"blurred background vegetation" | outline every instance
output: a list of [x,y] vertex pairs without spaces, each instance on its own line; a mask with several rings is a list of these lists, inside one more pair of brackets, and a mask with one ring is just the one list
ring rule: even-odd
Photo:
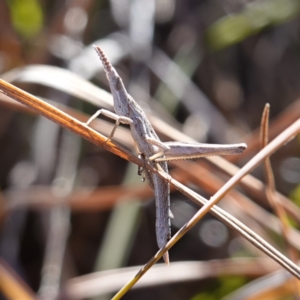
[[[274,137],[300,117],[300,68],[300,0],[122,0],[100,1],[84,0],[55,1],[41,0],[0,0],[0,77],[37,96],[56,105],[63,105],[68,112],[83,120],[95,112],[98,106],[108,108],[95,87],[87,84],[86,79],[109,92],[109,88],[101,64],[92,48],[93,43],[101,46],[120,74],[129,92],[142,106],[148,114],[156,117],[151,119],[163,140],[171,140],[165,130],[159,130],[161,120],[200,142],[225,143],[247,142],[249,148],[245,154],[229,159],[240,167],[260,150],[258,129],[265,102],[271,105],[270,139]],[[1,189],[0,284],[0,299],[16,299],[11,292],[26,285],[26,299],[32,299],[37,295],[42,299],[109,299],[124,283],[120,277],[124,267],[143,265],[157,252],[155,237],[155,211],[152,192],[137,174],[137,167],[79,138],[40,116],[14,103],[0,99],[0,185]],[[274,281],[263,276],[279,267],[212,216],[208,215],[170,251],[171,266],[177,262],[186,262],[175,270],[162,267],[149,285],[129,292],[123,299],[221,299],[230,293],[229,299],[247,299],[247,289],[254,278],[252,285],[263,283],[273,299],[292,299],[293,288],[281,289],[282,294],[275,290]],[[256,207],[239,205],[239,195],[233,195],[220,205],[240,219],[286,255],[289,251],[279,229],[273,233],[273,210],[268,203],[262,189],[260,194],[239,186],[239,193]],[[299,139],[294,139],[271,158],[277,189],[296,215],[289,214],[289,221],[298,235],[299,220],[296,216],[300,202],[300,174]],[[199,208],[174,190],[171,194],[171,207],[175,218],[172,223],[172,235],[195,214]],[[180,179],[208,198],[229,178],[205,160],[196,162],[215,176],[214,182],[196,182],[182,173]],[[134,151],[126,126],[117,130],[115,141]],[[207,261],[206,269],[213,268],[212,262],[220,264],[220,269],[203,274],[193,273],[204,267],[196,262]],[[80,284],[92,282],[92,277],[79,277],[97,272],[95,282],[80,289]],[[98,129],[108,136],[112,127],[102,123]],[[264,182],[263,168],[259,168],[252,174]],[[252,257],[260,268],[251,271]],[[98,287],[102,279],[106,284],[107,290]],[[177,166],[170,164],[172,172],[177,175]],[[107,269],[117,269],[110,278]],[[199,177],[207,178],[206,173],[198,173]],[[298,253],[300,245],[293,245]]]

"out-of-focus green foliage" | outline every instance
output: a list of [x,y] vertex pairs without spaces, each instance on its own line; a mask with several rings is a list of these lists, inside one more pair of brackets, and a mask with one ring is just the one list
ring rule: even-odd
[[190,299],[192,300],[217,300],[222,298],[234,291],[238,288],[244,285],[247,281],[246,277],[240,276],[223,276],[225,277],[220,277],[219,280],[218,287],[213,290],[214,291],[209,291],[206,293],[200,293]]
[[10,9],[12,23],[17,32],[25,39],[29,38],[37,34],[41,30],[43,23],[43,14],[42,9],[40,3],[36,0],[8,0],[9,9]]
[[218,294],[219,298],[218,299],[222,298],[232,292],[246,284],[248,280],[247,279],[246,277],[240,276],[224,276],[219,279],[220,283],[220,287],[218,290]]
[[216,298],[213,294],[209,293],[199,293],[201,294],[198,294],[194,297],[190,299],[192,300],[216,300]]
[[229,15],[219,20],[208,28],[207,33],[207,41],[210,48],[214,50],[219,50],[241,41],[249,36],[254,34],[266,27],[278,24],[288,20],[299,14],[300,8],[300,0],[266,0],[264,1],[260,1],[247,5],[243,12],[233,15]]
[[299,207],[300,205],[300,185],[298,185],[293,191],[291,194],[291,197],[290,197]]

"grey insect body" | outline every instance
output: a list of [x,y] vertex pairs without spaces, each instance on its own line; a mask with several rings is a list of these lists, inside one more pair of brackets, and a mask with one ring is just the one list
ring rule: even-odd
[[[114,102],[114,109],[118,116],[114,117],[122,122],[119,117],[126,117],[125,120],[130,126],[132,136],[140,152],[145,158],[145,160],[160,151],[157,145],[151,144],[147,139],[153,139],[161,143],[151,124],[142,109],[130,95],[128,94],[120,77],[110,63],[103,52],[100,47],[94,47],[99,56],[103,64],[110,86]],[[156,234],[158,247],[161,248],[166,245],[171,236],[170,206],[169,183],[165,181],[158,175],[145,172],[145,173],[150,185],[154,189],[156,208]],[[159,162],[159,164],[164,171],[168,173],[168,167],[166,162]],[[169,262],[168,252],[164,255],[164,259],[168,264]],[[88,124],[97,116],[101,113],[97,112],[88,122]],[[154,168],[155,166],[155,161],[148,161]]]
[[[188,159],[214,155],[238,154],[247,148],[246,144],[217,145],[211,144],[188,143],[176,142],[161,142],[141,107],[137,103],[127,92],[121,79],[117,72],[110,63],[100,47],[95,46],[95,49],[103,64],[113,97],[115,114],[104,109],[99,110],[87,121],[87,126],[101,113],[115,120],[115,125],[110,135],[107,140],[111,139],[119,123],[129,124],[132,136],[140,153],[140,157],[147,163],[154,167],[158,164],[168,174],[167,160]],[[172,214],[170,210],[170,190],[169,183],[156,174],[145,170],[143,172],[155,194],[156,214],[156,235],[158,247],[163,248],[171,237],[171,222]],[[163,256],[166,263],[169,264],[169,256],[167,251]]]

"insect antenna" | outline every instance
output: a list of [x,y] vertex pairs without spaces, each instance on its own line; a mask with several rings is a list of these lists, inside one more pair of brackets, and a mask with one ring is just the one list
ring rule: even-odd
[[101,60],[105,71],[108,72],[110,72],[112,70],[112,66],[108,59],[101,48],[99,46],[95,46],[95,45],[93,46]]

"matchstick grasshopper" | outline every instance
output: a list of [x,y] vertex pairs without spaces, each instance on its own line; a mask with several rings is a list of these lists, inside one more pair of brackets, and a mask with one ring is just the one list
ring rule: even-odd
[[[102,109],[98,111],[87,121],[87,126],[98,116],[102,114],[116,121],[115,125],[107,141],[112,138],[117,127],[121,123],[130,125],[131,134],[142,158],[149,164],[155,168],[157,163],[164,171],[168,173],[167,161],[173,160],[199,158],[205,156],[219,155],[240,154],[248,147],[244,143],[223,145],[194,143],[172,142],[162,142],[157,135],[142,109],[132,97],[127,92],[121,78],[115,69],[111,64],[100,47],[94,46],[95,49],[101,60],[109,82],[110,87],[113,97],[115,113]],[[156,214],[156,235],[158,247],[163,248],[171,237],[171,222],[172,214],[170,210],[170,192],[169,183],[156,174],[144,170],[143,172],[155,194]],[[169,264],[169,256],[167,251],[163,257],[166,263]]]

